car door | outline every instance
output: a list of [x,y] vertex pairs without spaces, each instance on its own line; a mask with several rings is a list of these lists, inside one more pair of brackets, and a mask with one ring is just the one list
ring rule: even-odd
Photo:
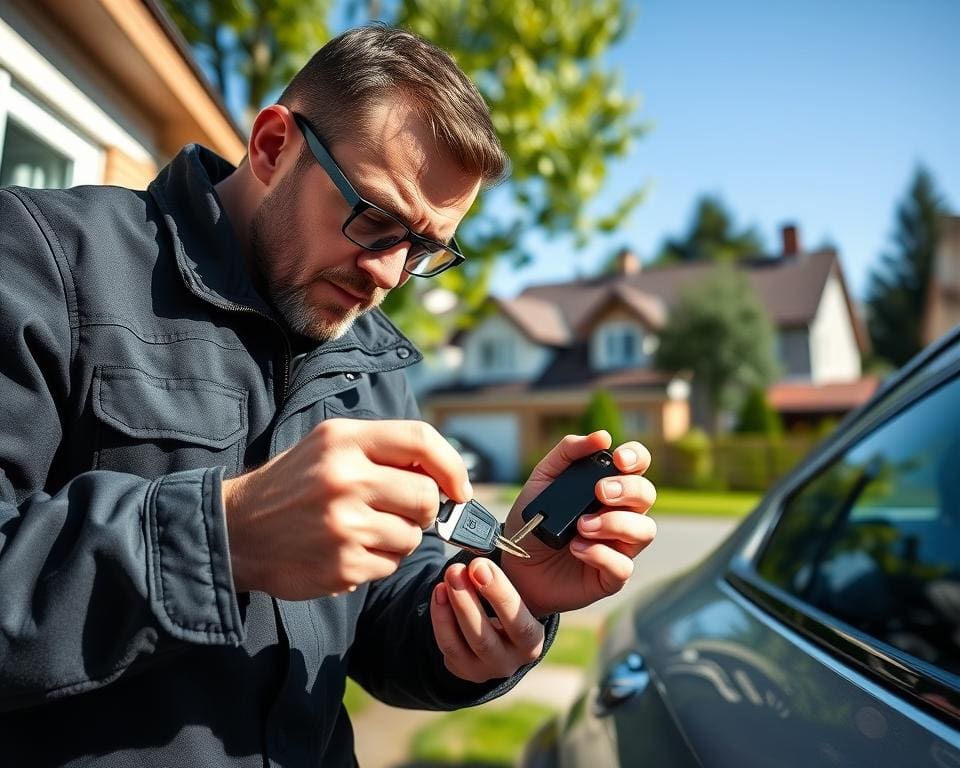
[[605,666],[579,720],[567,719],[568,758],[561,765],[586,765],[583,735],[593,729],[592,745],[608,751],[607,763],[722,766],[960,766],[960,447],[960,349],[956,337],[909,368],[864,411],[846,422],[830,442],[768,495],[755,515],[713,557],[613,626],[605,650]]

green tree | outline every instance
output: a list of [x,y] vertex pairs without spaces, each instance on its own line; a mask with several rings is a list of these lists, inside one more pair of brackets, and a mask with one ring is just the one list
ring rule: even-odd
[[211,78],[215,87],[223,94],[235,83],[243,88],[243,113],[236,116],[241,124],[248,127],[259,109],[267,103],[270,96],[287,82],[306,62],[315,50],[331,36],[326,20],[331,4],[329,0],[163,0],[165,7]]
[[[614,231],[640,202],[643,189],[630,192],[599,214],[594,203],[606,180],[611,161],[626,154],[645,129],[635,118],[637,103],[624,93],[621,74],[607,63],[604,55],[621,40],[632,19],[625,0],[490,0],[480,3],[451,0],[398,0],[384,9],[374,0],[332,3],[327,0],[298,3],[283,0],[163,0],[200,57],[215,72],[221,89],[237,74],[249,81],[246,114],[254,114],[325,39],[327,11],[353,10],[417,32],[451,53],[486,98],[498,133],[512,164],[510,180],[500,188],[481,197],[457,234],[469,260],[433,281],[413,281],[387,298],[386,311],[427,346],[445,336],[450,324],[466,326],[487,295],[488,282],[496,259],[508,259],[519,265],[529,258],[524,235],[534,229],[548,236],[571,236],[576,248],[582,248],[595,233]],[[426,310],[423,293],[438,284],[461,298],[461,311],[451,320],[441,321]]]
[[736,431],[742,434],[761,434],[769,436],[780,436],[783,431],[783,425],[779,414],[767,402],[764,388],[756,387],[748,393],[741,408]]
[[882,255],[880,264],[871,274],[867,295],[868,326],[875,354],[897,366],[903,365],[923,347],[921,332],[935,250],[940,228],[940,217],[944,210],[944,204],[931,175],[924,167],[918,167],[905,198],[897,208],[895,229],[892,237],[893,249]]
[[596,390],[581,417],[580,424],[580,430],[582,434],[586,434],[603,429],[608,431],[612,435],[614,447],[624,441],[624,428],[621,414],[612,395],[607,390]]
[[777,369],[774,353],[774,334],[770,321],[746,278],[729,265],[720,265],[709,276],[684,290],[670,312],[667,323],[661,333],[656,358],[657,367],[667,372],[692,371],[694,392],[700,393],[712,433],[719,431],[720,416],[723,411],[735,410],[752,388],[764,388],[774,379]]
[[763,244],[758,234],[751,227],[737,232],[732,216],[718,197],[705,195],[697,203],[687,233],[679,238],[670,238],[665,241],[656,259],[656,263],[662,264],[701,261],[735,261],[746,256],[756,256],[762,252]]

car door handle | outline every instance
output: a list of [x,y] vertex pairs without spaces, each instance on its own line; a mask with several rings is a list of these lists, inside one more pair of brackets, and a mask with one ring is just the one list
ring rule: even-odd
[[611,666],[601,681],[594,707],[594,714],[599,717],[607,716],[620,706],[644,692],[650,683],[650,675],[643,658],[639,653],[631,651]]

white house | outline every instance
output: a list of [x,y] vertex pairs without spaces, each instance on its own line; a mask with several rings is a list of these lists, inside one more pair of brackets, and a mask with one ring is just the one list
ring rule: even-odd
[[[616,273],[586,280],[531,287],[512,300],[494,300],[496,311],[459,339],[463,361],[452,380],[427,392],[423,400],[428,417],[444,432],[466,437],[490,455],[498,480],[515,480],[524,466],[557,438],[577,429],[578,419],[595,390],[604,389],[613,393],[629,433],[674,439],[690,428],[689,383],[654,370],[652,362],[660,331],[683,288],[704,277],[713,265],[702,263],[642,269],[636,256],[623,252]],[[739,264],[775,326],[783,378],[768,395],[789,422],[839,415],[864,401],[877,385],[873,379],[861,379],[861,354],[868,348],[867,336],[853,306],[835,250],[800,251],[795,228],[784,229],[784,250],[779,256],[750,259]]]

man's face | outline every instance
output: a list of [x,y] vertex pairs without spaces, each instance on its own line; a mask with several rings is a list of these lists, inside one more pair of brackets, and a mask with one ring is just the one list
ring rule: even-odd
[[[253,261],[269,291],[271,300],[292,330],[321,342],[340,337],[361,314],[379,305],[391,289],[404,283],[409,275],[402,270],[410,244],[404,241],[386,250],[371,252],[353,244],[341,231],[351,209],[323,169],[311,157],[298,131],[299,142],[294,143],[312,162],[302,170],[293,163],[259,205],[251,221],[249,234]],[[411,229],[439,241],[448,242],[479,191],[479,178],[464,173],[453,160],[438,150],[429,129],[406,107],[390,101],[374,109],[367,124],[365,143],[342,143],[329,147],[338,164],[360,195],[403,220]]]

